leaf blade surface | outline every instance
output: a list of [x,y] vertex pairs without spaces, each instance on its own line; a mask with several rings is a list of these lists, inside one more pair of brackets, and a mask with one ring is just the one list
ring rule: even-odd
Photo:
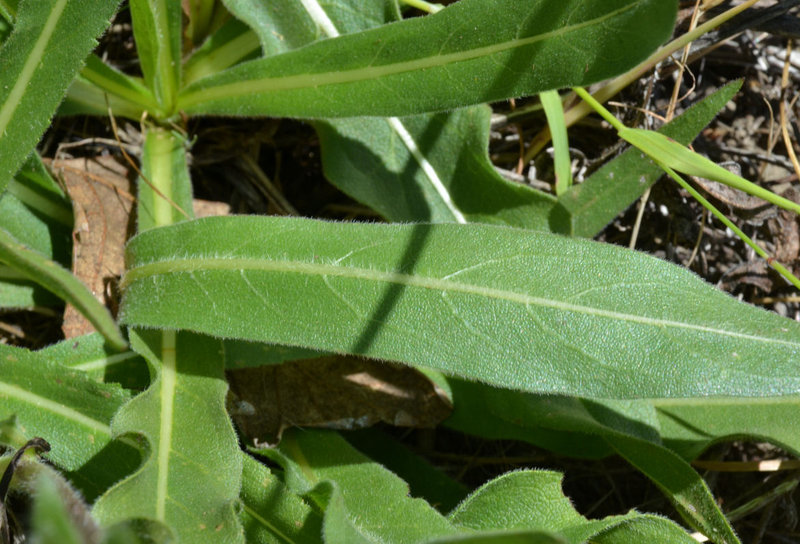
[[391,116],[445,110],[461,106],[534,93],[538,91],[602,79],[630,68],[670,35],[677,4],[658,0],[611,0],[601,3],[586,1],[573,2],[500,0],[486,1],[462,0],[439,13],[311,44],[299,50],[243,64],[187,87],[178,99],[178,108],[191,114],[266,115],[304,117],[333,117],[363,115]]
[[212,335],[354,353],[428,367],[509,388],[600,397],[628,398],[709,395],[750,396],[792,394],[800,387],[795,361],[800,349],[800,324],[740,303],[704,283],[692,273],[654,258],[612,246],[516,229],[483,225],[391,225],[341,224],[294,218],[216,217],[141,233],[129,245],[122,318],[128,325],[189,329]]

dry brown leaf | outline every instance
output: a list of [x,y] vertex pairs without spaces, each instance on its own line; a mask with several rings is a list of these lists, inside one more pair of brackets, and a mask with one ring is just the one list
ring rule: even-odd
[[[72,202],[74,215],[72,272],[90,289],[94,296],[116,314],[117,306],[116,284],[124,269],[124,244],[135,229],[135,221],[132,215],[134,201],[132,181],[128,177],[128,169],[111,157],[96,157],[53,161],[50,166],[61,180]],[[62,329],[67,339],[92,332],[95,328],[73,307],[67,304]]]
[[231,211],[231,207],[228,203],[198,199],[193,199],[193,211],[196,218],[224,215],[229,215]]
[[445,393],[428,379],[424,374],[413,368],[350,356],[329,356],[266,366],[233,370],[227,373],[230,386],[229,411],[243,433],[259,442],[274,443],[284,429],[291,426],[320,427],[342,429],[355,429],[370,426],[380,421],[398,426],[411,427],[434,427],[449,415],[452,407]]

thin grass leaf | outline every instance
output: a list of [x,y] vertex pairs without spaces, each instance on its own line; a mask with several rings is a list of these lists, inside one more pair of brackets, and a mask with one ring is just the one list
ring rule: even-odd
[[555,178],[555,192],[558,197],[564,194],[572,184],[571,165],[568,140],[562,103],[556,90],[540,92],[539,97],[546,116],[552,139],[554,154]]
[[95,2],[77,2],[65,0],[21,2],[14,30],[0,50],[0,125],[0,192],[4,189],[10,178],[16,173],[43,133],[69,85],[96,43],[96,39],[106,27],[118,4],[118,0],[99,0]]
[[[581,184],[573,186],[569,191],[559,197],[558,203],[550,217],[550,226],[553,231],[574,236],[592,238],[634,201],[663,174],[663,170],[634,147],[605,165]],[[689,144],[717,113],[737,93],[742,81],[733,81],[690,108],[678,117],[658,130],[682,144]]]

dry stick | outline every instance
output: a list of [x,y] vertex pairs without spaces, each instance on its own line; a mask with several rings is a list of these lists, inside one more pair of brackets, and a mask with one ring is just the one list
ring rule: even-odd
[[126,160],[138,175],[156,194],[167,202],[188,220],[192,218],[181,207],[161,191],[142,173],[133,160],[128,154],[124,148],[122,143],[118,135],[117,125],[108,101],[107,96],[106,98],[109,118],[112,126],[112,131],[121,152]]
[[781,129],[785,147],[796,173],[800,179],[800,165],[793,148],[793,143],[788,132],[786,110],[786,98],[784,95],[788,89],[788,79],[792,46],[792,41],[787,39],[786,57],[783,69],[781,84],[782,94],[779,106],[779,110]]
[[690,268],[698,254],[702,239],[707,218],[708,214],[708,210],[703,207],[702,210],[701,221],[699,231],[691,254],[689,259],[686,264],[686,268]]
[[[644,61],[632,69],[614,79],[593,94],[594,98],[600,103],[604,103],[640,77],[654,66],[691,42],[757,3],[760,0],[747,0],[747,1],[715,17],[659,49]],[[574,107],[565,112],[565,123],[568,128],[592,112],[592,108],[582,100]],[[541,151],[550,139],[549,132],[546,126],[533,140],[525,156],[525,162],[528,162]]]

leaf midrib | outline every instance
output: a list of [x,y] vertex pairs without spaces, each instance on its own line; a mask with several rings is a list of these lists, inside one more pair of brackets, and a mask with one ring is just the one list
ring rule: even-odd
[[58,22],[67,4],[67,0],[59,0],[53,7],[29,55],[24,64],[20,74],[6,100],[0,107],[0,136],[5,135],[7,127],[14,115],[18,106],[22,103],[22,97],[41,62],[45,50],[49,44]]
[[513,291],[437,278],[392,271],[385,271],[333,264],[304,262],[293,260],[273,260],[249,258],[210,258],[204,257],[152,262],[131,268],[122,279],[121,285],[124,289],[137,281],[172,274],[218,271],[239,271],[248,270],[265,272],[286,273],[324,277],[332,276],[426,289],[441,292],[462,293],[495,300],[502,300],[527,306],[535,306],[597,317],[601,317],[650,326],[688,330],[725,336],[745,340],[785,345],[800,350],[800,341],[792,341],[748,334],[707,326],[649,317],[604,309],[535,296]]
[[367,66],[349,70],[294,75],[279,77],[266,77],[198,89],[183,95],[179,100],[179,108],[186,109],[203,102],[273,91],[281,91],[348,83],[381,78],[401,73],[429,69],[488,56],[560,36],[599,24],[637,6],[637,1],[593,19],[524,38],[511,40],[482,47],[464,50],[452,53],[435,55],[406,61],[376,66]]
[[30,405],[35,406],[40,410],[48,411],[54,414],[59,415],[94,431],[100,433],[106,437],[110,437],[110,429],[109,425],[94,419],[65,405],[64,404],[36,394],[30,391],[13,385],[8,383],[0,383],[0,395],[5,395]]

